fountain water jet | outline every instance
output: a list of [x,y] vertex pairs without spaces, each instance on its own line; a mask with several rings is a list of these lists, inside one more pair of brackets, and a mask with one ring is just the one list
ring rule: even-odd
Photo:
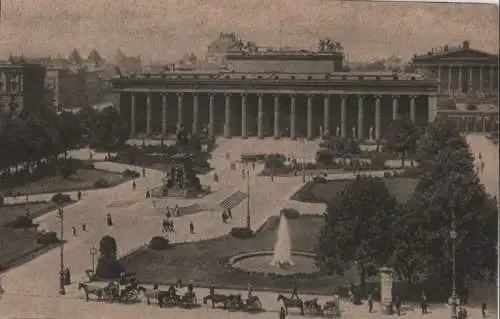
[[288,225],[288,221],[284,214],[282,213],[280,218],[280,222],[278,230],[277,237],[272,259],[270,265],[280,267],[285,267],[293,265],[291,258],[292,254],[291,249],[289,229]]

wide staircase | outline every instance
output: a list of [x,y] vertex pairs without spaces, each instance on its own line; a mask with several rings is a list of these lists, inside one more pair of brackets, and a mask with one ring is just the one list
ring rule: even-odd
[[225,199],[220,203],[220,205],[224,211],[225,210],[232,209],[237,206],[248,197],[248,194],[240,191],[237,191]]

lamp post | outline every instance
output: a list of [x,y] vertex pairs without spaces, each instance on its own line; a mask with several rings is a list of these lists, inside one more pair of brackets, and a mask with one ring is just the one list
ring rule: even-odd
[[457,305],[456,282],[456,243],[457,233],[456,228],[455,215],[453,215],[452,228],[450,232],[450,236],[452,240],[452,256],[453,262],[452,277],[453,275],[452,282],[452,293],[451,297],[452,301],[451,310],[451,318],[453,319],[457,319]]
[[94,246],[90,248],[90,252],[92,264],[92,272],[95,273],[95,256],[96,256],[98,252],[96,246],[95,248]]
[[305,142],[306,138],[304,137],[303,136],[300,140],[301,145],[302,159],[302,182],[304,183],[306,182],[305,169]]
[[61,295],[65,295],[65,290],[64,269],[64,218],[64,214],[63,209],[61,204],[59,204],[58,209],[58,216],[60,220],[60,261],[59,282],[59,294]]

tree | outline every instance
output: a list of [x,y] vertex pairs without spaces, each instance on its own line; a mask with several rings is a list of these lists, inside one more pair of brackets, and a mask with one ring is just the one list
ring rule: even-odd
[[129,136],[129,134],[124,120],[116,108],[109,106],[99,111],[94,119],[95,123],[91,135],[91,141],[94,146],[102,147],[108,150],[112,149],[125,143]]
[[62,112],[59,116],[59,125],[58,129],[61,146],[65,154],[65,157],[67,157],[67,151],[76,148],[82,140],[83,131],[81,124],[77,115],[73,113],[69,112]]
[[316,261],[319,267],[327,273],[342,273],[356,263],[361,279],[361,286],[365,284],[367,270],[386,264],[392,254],[392,243],[391,230],[398,214],[398,204],[389,192],[383,180],[379,178],[361,177],[346,185],[341,193],[337,194],[327,206],[326,217],[326,222],[319,236],[316,249]]
[[418,138],[418,130],[414,123],[410,119],[406,117],[400,117],[400,118],[393,120],[389,126],[385,136],[386,142],[386,146],[388,149],[401,154],[402,166],[404,168],[405,160],[405,154],[410,152],[414,152]]
[[438,121],[430,126],[425,135],[420,139],[417,151],[417,158],[423,173],[413,195],[407,203],[408,208],[404,222],[405,226],[398,228],[403,231],[410,229],[419,234],[417,238],[422,265],[433,278],[445,278],[451,284],[452,253],[450,231],[454,223],[458,234],[456,241],[456,271],[459,285],[464,285],[472,280],[482,279],[495,271],[497,257],[496,246],[498,233],[497,224],[497,207],[487,195],[474,169],[473,156],[466,141],[453,127],[442,121]]

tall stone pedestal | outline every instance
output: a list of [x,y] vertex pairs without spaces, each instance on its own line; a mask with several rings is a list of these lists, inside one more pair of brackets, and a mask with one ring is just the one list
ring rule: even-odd
[[385,267],[379,268],[381,280],[381,312],[388,315],[393,314],[393,308],[392,304],[393,300],[392,292],[393,284],[393,269]]

